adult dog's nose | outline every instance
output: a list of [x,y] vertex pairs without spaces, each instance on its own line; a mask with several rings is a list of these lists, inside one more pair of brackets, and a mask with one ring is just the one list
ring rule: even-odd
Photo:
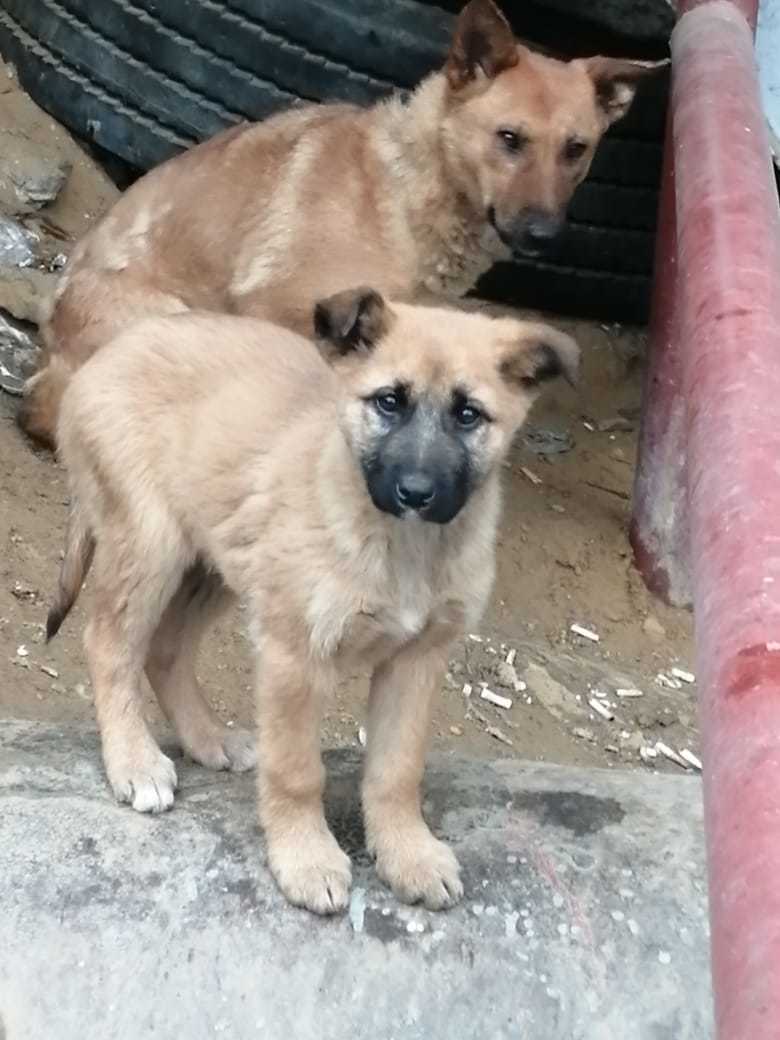
[[406,509],[421,510],[430,505],[435,495],[435,489],[433,480],[427,474],[417,471],[401,474],[396,484],[395,492],[399,505]]

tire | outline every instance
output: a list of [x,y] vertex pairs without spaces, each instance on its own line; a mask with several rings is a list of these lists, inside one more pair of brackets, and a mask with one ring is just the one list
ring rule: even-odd
[[[348,100],[362,105],[397,90],[407,90],[443,61],[451,31],[453,14],[417,0],[99,0],[0,0],[0,54],[15,66],[22,84],[36,101],[79,136],[143,171],[231,124],[260,118],[303,101]],[[522,305],[620,321],[645,321],[648,311],[667,84],[662,76],[643,89],[627,119],[608,134],[597,153],[590,175],[572,200],[570,226],[555,253],[543,263],[501,265],[481,282],[480,291]]]

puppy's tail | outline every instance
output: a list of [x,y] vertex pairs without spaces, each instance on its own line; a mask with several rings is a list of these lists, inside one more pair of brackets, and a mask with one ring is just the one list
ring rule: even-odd
[[50,640],[56,635],[75,602],[78,596],[91,564],[95,546],[95,540],[79,508],[78,503],[74,500],[68,521],[64,555],[60,571],[58,588],[54,603],[48,613],[46,627],[46,642]]

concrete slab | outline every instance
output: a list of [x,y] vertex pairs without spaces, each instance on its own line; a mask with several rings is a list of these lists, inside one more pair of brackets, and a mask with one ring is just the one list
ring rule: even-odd
[[466,897],[460,908],[438,915],[399,905],[377,882],[364,853],[356,792],[360,756],[346,751],[329,754],[329,812],[336,833],[356,864],[350,912],[339,919],[319,919],[286,905],[267,873],[255,816],[252,778],[213,774],[180,762],[181,789],[173,813],[148,818],[114,805],[104,784],[94,732],[7,720],[0,727],[0,1034],[7,1040],[139,1040],[145,1038],[304,1040],[466,1040],[704,1040],[712,1035],[700,788],[696,778],[579,770],[545,765],[432,758],[427,776],[426,812],[435,831],[453,842],[464,868]]

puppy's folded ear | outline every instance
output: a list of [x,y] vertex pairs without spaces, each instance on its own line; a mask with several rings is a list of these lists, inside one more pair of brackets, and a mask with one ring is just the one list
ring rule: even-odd
[[580,350],[573,338],[560,330],[541,323],[524,323],[519,339],[504,354],[500,362],[500,373],[506,381],[527,391],[538,389],[543,382],[562,376],[573,386],[577,384],[580,364]]
[[669,64],[668,59],[654,62],[617,59],[600,56],[596,56],[585,60],[585,67],[594,85],[598,102],[609,124],[617,121],[627,114],[640,81],[647,76]]
[[470,0],[462,10],[457,20],[448,57],[444,69],[449,86],[454,90],[462,88],[475,79],[480,73],[489,79],[493,78],[503,71],[517,64],[518,58],[517,45],[512,30],[503,14],[491,0]]
[[329,358],[342,357],[354,351],[369,352],[388,329],[390,321],[390,313],[382,296],[376,291],[366,286],[341,292],[318,302],[314,310],[314,323],[315,335],[322,353]]

